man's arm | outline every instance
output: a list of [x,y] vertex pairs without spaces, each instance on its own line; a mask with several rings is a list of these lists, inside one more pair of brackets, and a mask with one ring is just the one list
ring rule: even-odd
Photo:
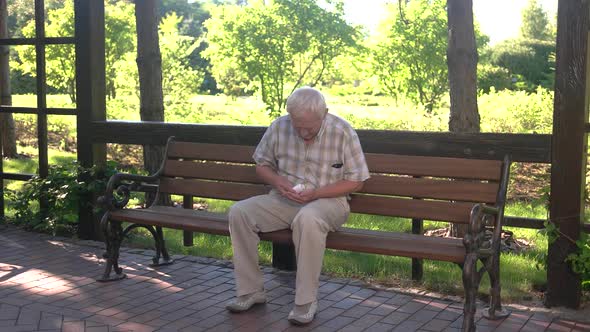
[[298,203],[304,203],[321,198],[325,198],[342,197],[361,189],[364,183],[361,181],[353,181],[341,180],[335,183],[316,189],[309,189],[299,193],[293,190],[293,184],[284,177],[277,174],[275,170],[268,166],[262,166],[256,165],[256,174],[262,181],[274,187],[281,195]]
[[355,181],[341,180],[334,183],[317,189],[313,189],[305,190],[299,194],[295,193],[292,197],[286,196],[293,200],[300,203],[304,203],[315,200],[321,198],[325,198],[342,197],[359,190],[363,187],[364,181]]
[[272,186],[282,195],[286,197],[290,194],[297,194],[292,188],[293,184],[285,177],[278,175],[274,169],[269,166],[262,166],[256,165],[256,173],[259,178],[264,182]]

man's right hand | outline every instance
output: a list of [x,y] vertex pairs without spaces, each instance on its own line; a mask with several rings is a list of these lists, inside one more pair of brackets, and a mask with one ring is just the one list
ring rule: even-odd
[[267,166],[260,166],[256,165],[256,172],[259,178],[261,178],[265,183],[269,184],[275,188],[279,193],[281,195],[286,198],[293,199],[293,195],[297,195],[297,192],[293,190],[293,185],[286,177],[278,175],[271,167]]
[[281,195],[285,197],[290,198],[289,196],[297,193],[293,188],[293,184],[285,177],[281,176],[277,176],[275,179],[274,183],[272,184],[275,188]]

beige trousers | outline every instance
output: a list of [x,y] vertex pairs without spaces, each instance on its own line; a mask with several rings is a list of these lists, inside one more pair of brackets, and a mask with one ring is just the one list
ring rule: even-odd
[[327,233],[338,229],[347,220],[349,213],[349,205],[344,197],[324,199],[319,199],[302,205],[284,198],[273,190],[267,195],[256,196],[236,203],[232,206],[229,212],[229,224],[233,253],[234,272],[235,276],[237,296],[248,294],[263,289],[263,276],[259,268],[258,252],[259,232],[267,232],[290,228],[293,232],[293,238],[296,254],[297,264],[295,304],[302,305],[316,300],[326,241]]

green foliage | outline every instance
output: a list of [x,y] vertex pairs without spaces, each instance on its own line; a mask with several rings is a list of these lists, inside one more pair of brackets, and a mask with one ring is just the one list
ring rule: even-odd
[[128,58],[125,54],[134,53],[136,46],[136,27],[134,18],[134,5],[125,1],[110,1],[105,3],[105,63],[106,85],[106,93],[108,98],[112,99],[116,98],[117,84],[117,74],[123,60]]
[[479,63],[477,70],[477,82],[478,90],[484,93],[489,93],[493,87],[496,91],[512,88],[512,81],[510,73],[507,69],[500,67],[488,64],[483,64]]
[[[197,93],[204,79],[204,72],[194,68],[190,63],[190,59],[196,51],[200,42],[193,37],[180,34],[179,29],[184,19],[172,13],[162,19],[159,26],[160,48],[162,59],[162,85],[164,98],[165,118],[172,122],[185,122],[196,118],[192,113],[190,98]],[[135,52],[127,52],[115,64],[115,84],[117,89],[121,94],[120,98],[112,99],[107,101],[108,118],[113,119],[139,120],[139,115],[137,111],[139,102],[139,85]]]
[[169,121],[176,122],[190,115],[191,110],[189,98],[197,92],[204,78],[204,73],[192,68],[189,62],[190,57],[199,45],[199,42],[193,37],[180,35],[179,27],[182,22],[182,18],[173,13],[163,18],[159,26],[160,42],[160,49],[162,56],[162,82],[166,117]]
[[179,28],[179,34],[186,36],[199,37],[204,33],[202,23],[210,17],[209,13],[203,8],[203,4],[198,1],[174,0],[161,0],[158,7],[159,11],[159,17],[165,17],[173,13],[182,18]]
[[[10,73],[11,90],[12,94],[32,94],[36,93],[36,82],[35,78],[27,74],[24,74],[21,69],[17,67],[18,68],[11,68]],[[48,89],[48,92],[51,93],[51,89]]]
[[267,2],[259,1],[247,6],[225,5],[214,8],[211,19],[206,21],[208,49],[204,53],[213,66],[212,74],[225,92],[233,95],[254,90],[249,82],[255,82],[269,113],[273,117],[279,116],[284,108],[285,96],[297,87],[305,84],[314,86],[319,83],[326,70],[331,67],[333,59],[340,54],[348,47],[354,47],[357,31],[346,23],[343,17],[342,2],[329,2],[329,8],[320,7],[314,0],[293,1],[277,0]]
[[555,38],[552,31],[548,16],[541,5],[540,5],[538,0],[529,0],[527,7],[522,12],[521,36],[525,39],[532,39],[549,41]]
[[[590,238],[587,233],[582,231],[579,235],[579,238],[575,241],[561,232],[556,224],[550,221],[544,223],[545,227],[546,228],[538,232],[547,235],[549,243],[554,243],[560,236],[576,245],[577,251],[568,255],[565,260],[565,261],[569,263],[573,272],[579,275],[582,283],[582,288],[585,290],[590,290]],[[543,255],[544,261],[543,259],[544,264],[547,264],[547,259],[546,255]]]
[[373,48],[374,52],[373,58],[374,70],[385,90],[392,96],[397,96],[401,91],[413,100],[423,106],[430,112],[439,105],[441,97],[448,91],[448,80],[446,59],[447,39],[447,22],[445,5],[447,1],[439,0],[417,0],[408,3],[399,8],[397,3],[388,5],[390,16],[381,27],[381,37]]
[[520,82],[519,88],[533,91],[539,85],[551,90],[553,87],[555,60],[555,42],[527,39],[519,39],[517,40],[507,40],[494,46],[486,51],[492,65],[501,67],[507,69],[511,74],[513,78]]
[[499,91],[492,89],[489,94],[482,94],[478,96],[478,103],[481,121],[481,132],[513,133],[539,133],[547,134],[552,132],[553,114],[553,91],[539,87],[533,92],[505,90]]
[[[105,54],[106,84],[107,96],[115,98],[115,80],[117,69],[115,63],[121,59],[125,53],[134,50],[133,38],[135,29],[133,10],[133,5],[123,1],[105,2]],[[67,93],[75,103],[75,69],[74,45],[51,45],[46,48],[47,76],[47,84],[61,93]],[[64,1],[61,7],[49,10],[47,14],[46,34],[50,36],[74,36],[74,16],[73,1]],[[25,74],[36,77],[35,49],[27,46],[17,46],[16,48],[20,62],[18,68]],[[23,37],[33,38],[35,34],[35,20],[30,20],[22,30]]]
[[582,287],[586,290],[590,290],[590,239],[587,233],[581,232],[579,239],[575,243],[577,247],[578,251],[575,253],[569,254],[565,261],[570,263],[573,271],[579,275],[582,281]]
[[[36,176],[29,180],[18,190],[8,190],[7,195],[15,212],[14,217],[16,223],[24,225],[29,228],[57,235],[72,235],[76,233],[78,221],[78,207],[83,202],[89,202],[87,196],[91,194],[99,194],[104,192],[108,178],[116,172],[114,162],[109,162],[106,168],[94,167],[90,169],[84,169],[76,163],[50,166],[48,176],[44,178]],[[47,201],[47,208],[44,212],[39,208],[32,208],[40,201]],[[79,181],[78,174],[87,173],[87,180]]]
[[[46,59],[47,65],[46,72],[48,85],[54,88],[61,93],[67,93],[73,102],[75,102],[75,59],[72,55],[74,54],[74,45],[50,45],[46,47]],[[74,14],[73,1],[66,1],[62,7],[47,12],[46,34],[52,36],[74,36]],[[26,46],[17,46],[16,49],[21,64],[16,67],[25,74],[36,77],[36,53],[34,48]],[[24,37],[31,38],[35,38],[35,22],[32,18],[22,29],[22,33]]]

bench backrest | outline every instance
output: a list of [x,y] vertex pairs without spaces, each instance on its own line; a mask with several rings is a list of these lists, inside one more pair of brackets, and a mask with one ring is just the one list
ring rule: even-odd
[[[507,161],[466,159],[458,158],[410,156],[403,155],[366,153],[366,159],[372,176],[365,184],[360,192],[353,194],[350,204],[352,212],[459,223],[468,223],[470,211],[475,203],[485,203],[495,205],[504,203],[507,183]],[[268,193],[270,188],[257,178],[252,157],[255,147],[248,146],[212,144],[170,141],[167,148],[167,155],[161,172],[160,185],[160,192],[174,194],[228,200],[240,200],[256,195]]]

